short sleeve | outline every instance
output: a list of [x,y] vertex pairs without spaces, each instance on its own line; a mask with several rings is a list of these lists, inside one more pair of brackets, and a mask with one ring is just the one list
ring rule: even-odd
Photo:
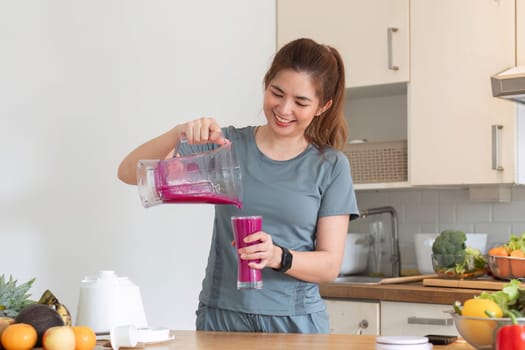
[[349,214],[351,221],[359,217],[359,212],[353,183],[348,158],[341,152],[336,151],[332,167],[331,172],[327,173],[323,185],[323,190],[319,217],[326,216]]

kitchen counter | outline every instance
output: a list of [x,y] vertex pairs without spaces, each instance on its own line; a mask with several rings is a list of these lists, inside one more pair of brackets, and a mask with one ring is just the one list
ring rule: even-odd
[[409,302],[452,305],[457,300],[462,302],[479,294],[484,290],[476,289],[453,288],[424,286],[421,282],[398,284],[367,284],[353,283],[335,282],[320,285],[320,294],[324,298],[359,299],[389,301]]
[[[375,336],[331,334],[305,334],[242,333],[220,332],[182,331],[173,331],[172,333],[175,337],[172,341],[158,344],[151,344],[144,347],[148,350],[212,350],[223,349],[234,350],[257,349],[263,350],[267,349],[277,350],[281,349],[292,350],[302,350],[306,349],[315,350],[375,350]],[[473,350],[474,348],[464,343],[457,342],[447,346],[434,346],[433,349],[438,350]]]

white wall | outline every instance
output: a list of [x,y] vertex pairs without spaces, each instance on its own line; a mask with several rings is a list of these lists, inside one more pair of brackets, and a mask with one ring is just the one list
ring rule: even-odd
[[134,147],[180,122],[204,115],[214,116],[224,124],[247,125],[261,122],[262,80],[275,46],[274,0],[220,0],[165,1],[110,0],[77,1],[65,0],[35,1],[0,1],[0,160],[0,273],[11,274],[21,282],[37,277],[31,293],[36,300],[47,287],[76,314],[80,279],[103,269],[113,269],[120,275],[127,276],[141,288],[147,316],[151,325],[194,330],[194,315],[210,242],[213,209],[206,205],[161,206],[145,209],[141,206],[136,188],[117,181],[116,170],[121,159]]

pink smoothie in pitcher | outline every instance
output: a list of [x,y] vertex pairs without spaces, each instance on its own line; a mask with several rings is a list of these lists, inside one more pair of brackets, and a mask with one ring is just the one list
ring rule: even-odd
[[240,208],[242,203],[242,178],[240,165],[232,149],[232,144],[228,143],[215,149],[205,152],[192,154],[161,160],[138,160],[137,165],[137,185],[142,203],[145,207],[166,203],[194,203],[227,204],[234,205]]
[[241,201],[230,198],[230,197],[212,192],[181,193],[176,189],[168,187],[163,189],[158,189],[161,198],[164,203],[198,203],[221,204],[229,204],[234,205],[239,208],[241,208]]
[[222,204],[231,204],[240,208],[242,203],[238,197],[234,195],[229,195],[220,191],[221,186],[216,184],[214,185],[211,181],[203,179],[199,181],[186,183],[176,182],[172,183],[168,180],[169,176],[174,176],[170,173],[166,162],[160,162],[157,169],[155,169],[155,183],[156,189],[163,203],[199,203]]
[[[255,242],[247,244],[243,241],[245,237],[251,234],[262,230],[262,216],[247,216],[245,217],[232,217],[231,220],[235,241],[236,241],[237,249],[253,244],[257,244]],[[240,260],[240,256],[238,256],[238,270],[237,289],[261,289],[263,285],[261,270],[253,269],[248,266],[249,260]]]

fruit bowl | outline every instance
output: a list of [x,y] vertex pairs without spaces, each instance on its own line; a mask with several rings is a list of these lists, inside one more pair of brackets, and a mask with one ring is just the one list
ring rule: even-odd
[[[465,340],[465,341],[478,350],[491,350],[495,342],[497,329],[504,325],[512,324],[511,318],[485,318],[461,316],[454,312],[450,312],[453,317],[455,325],[459,333]],[[525,318],[516,318],[519,324],[525,325]]]
[[442,278],[457,279],[465,279],[477,277],[485,275],[488,272],[487,259],[484,255],[477,256],[467,255],[469,256],[461,255],[450,255],[432,254],[432,263],[434,271]]
[[521,279],[525,278],[525,258],[512,257],[508,256],[496,256],[490,255],[488,260],[489,266],[490,271],[494,277],[505,280],[516,279]]

